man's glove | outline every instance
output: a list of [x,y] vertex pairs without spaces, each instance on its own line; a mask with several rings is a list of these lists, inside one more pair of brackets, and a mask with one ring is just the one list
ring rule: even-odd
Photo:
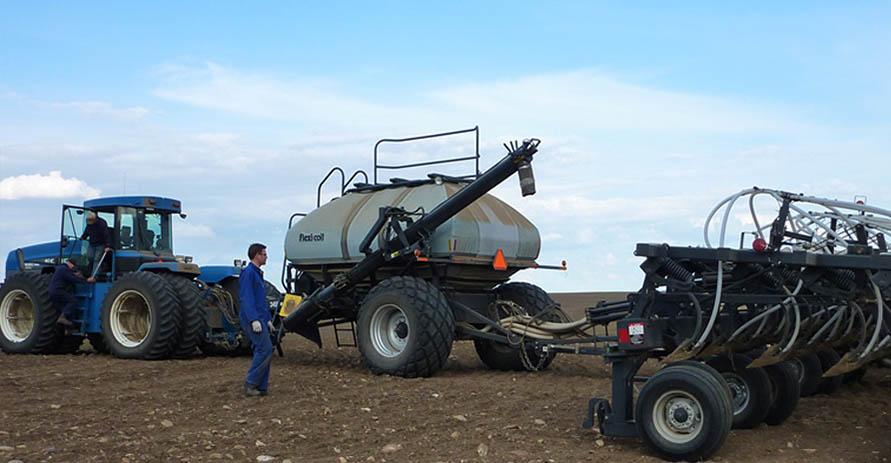
[[270,332],[274,331],[275,330],[274,325],[272,321],[267,321],[267,325],[268,327]]
[[262,331],[262,327],[261,323],[257,320],[253,320],[251,324],[252,330],[255,333],[261,333]]

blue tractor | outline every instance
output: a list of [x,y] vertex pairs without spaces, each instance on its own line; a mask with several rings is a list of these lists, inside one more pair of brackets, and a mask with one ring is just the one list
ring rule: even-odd
[[[0,290],[0,349],[8,353],[68,353],[77,351],[86,336],[96,351],[109,353],[121,358],[154,359],[190,357],[199,350],[207,354],[240,354],[250,352],[249,340],[239,329],[237,282],[242,267],[238,259],[233,266],[216,265],[199,267],[187,256],[175,256],[172,247],[172,219],[175,214],[185,218],[179,200],[150,196],[122,196],[88,200],[81,206],[63,205],[60,237],[59,241],[18,248],[9,253],[6,265],[6,279]],[[88,212],[94,212],[108,224],[113,249],[105,254],[96,273],[97,283],[76,285],[75,292],[78,308],[74,328],[65,329],[55,323],[59,313],[50,300],[48,289],[54,267],[72,257],[77,268],[88,276],[93,266],[87,257],[88,242],[81,240]],[[276,310],[281,296],[271,284],[267,284],[271,310]]]

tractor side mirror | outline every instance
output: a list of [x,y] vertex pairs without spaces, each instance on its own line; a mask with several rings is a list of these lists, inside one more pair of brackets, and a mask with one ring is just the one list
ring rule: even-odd
[[185,219],[187,218],[187,214],[183,213],[181,213],[178,215],[182,218],[180,219]]

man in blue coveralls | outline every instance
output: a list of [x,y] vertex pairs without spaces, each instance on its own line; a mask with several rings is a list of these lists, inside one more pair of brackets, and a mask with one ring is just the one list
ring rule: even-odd
[[75,317],[76,302],[72,294],[74,284],[90,283],[95,282],[94,278],[83,278],[80,273],[75,271],[75,259],[69,259],[64,263],[57,267],[51,279],[49,290],[50,297],[53,304],[60,313],[57,323],[67,327],[74,325],[72,321]]
[[263,275],[260,267],[266,264],[267,259],[266,246],[259,243],[250,244],[248,251],[250,262],[243,270],[239,278],[240,323],[243,331],[249,335],[253,348],[253,360],[247,373],[244,385],[244,392],[247,397],[267,396],[268,384],[273,348],[269,333],[273,328],[269,305],[266,298],[266,291]]

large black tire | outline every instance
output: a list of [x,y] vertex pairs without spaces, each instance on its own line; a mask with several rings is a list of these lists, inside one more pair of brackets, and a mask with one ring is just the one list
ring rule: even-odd
[[708,459],[721,447],[728,436],[731,428],[732,412],[726,399],[724,387],[714,375],[703,369],[689,365],[672,365],[657,372],[642,386],[635,408],[635,420],[640,436],[647,446],[661,458],[670,461],[696,461]]
[[800,397],[808,397],[816,393],[819,388],[821,383],[823,370],[819,359],[816,354],[809,354],[790,360],[790,361],[796,369],[798,375],[800,387]]
[[[816,392],[819,393],[831,394],[837,392],[840,388],[844,378],[843,375],[839,375],[828,377],[821,377],[821,380],[818,388]],[[841,357],[834,349],[828,349],[819,352],[816,354],[821,364],[821,369],[824,374],[827,371],[839,361]]]
[[731,411],[730,417],[732,418],[733,402],[732,398],[733,394],[723,375],[714,368],[701,361],[689,359],[687,360],[681,360],[666,366],[666,368],[672,366],[686,366],[703,370],[715,378],[718,383],[722,386],[727,409]]
[[764,420],[769,425],[778,425],[784,422],[793,412],[798,402],[800,395],[800,384],[796,368],[790,362],[781,362],[781,363],[765,366],[763,370],[767,373],[771,383],[773,401]]
[[713,367],[723,375],[732,392],[733,412],[733,429],[746,429],[755,427],[762,422],[769,412],[773,399],[771,395],[771,383],[767,374],[762,368],[745,368],[753,359],[741,354],[732,354],[732,357],[723,355],[714,357],[708,360],[707,364]]
[[[474,345],[479,357],[483,363],[492,369],[504,371],[522,371],[532,369],[543,370],[547,368],[555,357],[556,353],[545,354],[529,346],[525,351],[529,366],[523,362],[521,348],[483,339],[474,339]],[[495,290],[499,298],[513,302],[523,307],[528,315],[537,315],[551,308],[556,304],[544,290],[534,285],[523,282],[512,282],[500,286]],[[552,314],[545,317],[545,321],[560,321],[556,314]],[[490,318],[497,321],[504,314],[489,314]]]
[[138,271],[124,274],[114,283],[106,295],[102,306],[102,330],[105,342],[111,353],[117,357],[124,358],[150,360],[166,358],[172,351],[176,344],[179,333],[182,311],[176,294],[168,282],[160,276],[150,272]]
[[191,278],[182,275],[170,273],[160,274],[170,285],[178,297],[182,311],[181,318],[180,333],[170,356],[176,358],[188,358],[195,354],[205,329],[205,319],[201,292]]
[[395,276],[381,282],[370,291],[361,304],[357,321],[357,342],[364,364],[375,374],[385,374],[409,378],[432,376],[444,366],[450,353],[454,336],[455,324],[454,316],[443,294],[435,287],[423,279],[406,276]]
[[6,353],[31,354],[42,354],[53,353],[56,345],[58,330],[56,323],[59,314],[51,301],[48,289],[51,277],[31,272],[18,272],[8,277],[0,289],[0,347]]

